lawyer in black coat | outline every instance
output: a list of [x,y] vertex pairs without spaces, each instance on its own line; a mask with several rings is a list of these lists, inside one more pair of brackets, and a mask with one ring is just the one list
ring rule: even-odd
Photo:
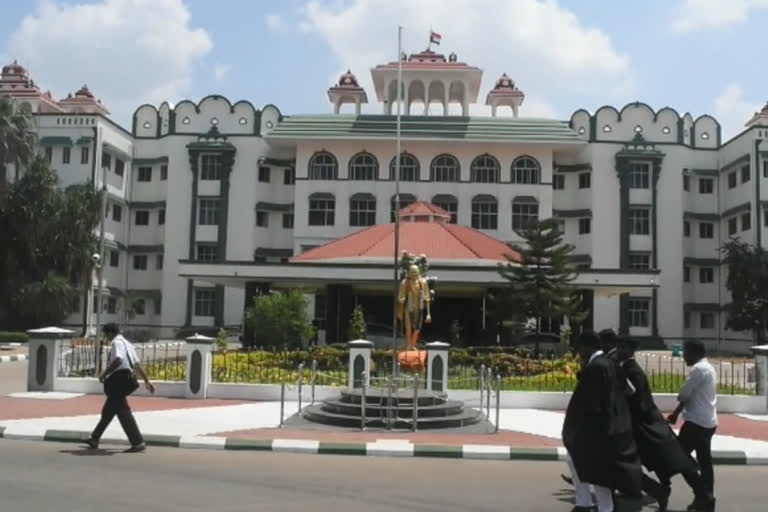
[[599,352],[599,338],[594,332],[584,332],[577,343],[577,348],[588,364],[583,368],[567,409],[562,434],[564,444],[572,459],[579,478],[582,482],[618,490],[628,498],[640,498],[642,471],[633,434],[631,416],[626,398],[626,382],[617,378],[617,365]]

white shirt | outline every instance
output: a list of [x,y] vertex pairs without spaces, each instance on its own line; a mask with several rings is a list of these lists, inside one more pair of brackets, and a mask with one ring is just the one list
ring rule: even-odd
[[[107,366],[111,365],[119,357],[121,361],[120,364],[112,373],[117,371],[126,369],[131,370],[139,360],[136,352],[132,344],[125,339],[122,335],[118,334],[112,341]],[[130,357],[130,365],[129,362],[128,357]]]
[[677,399],[684,404],[683,415],[685,420],[705,428],[714,428],[718,425],[716,404],[717,400],[717,377],[713,367],[705,357],[692,366],[691,371],[682,387]]

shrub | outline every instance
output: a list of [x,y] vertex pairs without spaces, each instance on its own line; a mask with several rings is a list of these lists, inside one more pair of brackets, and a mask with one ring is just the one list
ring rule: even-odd
[[253,330],[255,344],[264,346],[291,347],[296,347],[313,338],[315,330],[307,315],[305,298],[299,290],[290,290],[292,291],[256,296],[253,300],[253,306],[246,311],[245,322]]
[[0,332],[0,344],[9,343],[28,343],[28,335],[24,332]]
[[227,333],[225,329],[221,328],[218,332],[216,337],[215,346],[215,350],[219,352],[224,352],[227,348]]
[[366,339],[367,335],[367,328],[363,309],[361,305],[357,305],[352,312],[349,323],[348,332],[348,340]]

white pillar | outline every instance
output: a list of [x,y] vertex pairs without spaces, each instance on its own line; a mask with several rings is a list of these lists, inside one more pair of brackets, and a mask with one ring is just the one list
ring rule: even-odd
[[443,105],[444,109],[444,115],[447,116],[449,115],[448,109],[449,107],[449,85],[443,83],[444,91]]
[[334,114],[339,114],[340,110],[341,103],[340,99],[336,99],[334,102]]
[[447,394],[448,380],[448,364],[450,344],[438,341],[426,344],[427,352],[427,390],[439,393]]
[[357,98],[355,105],[355,111],[356,115],[360,115],[361,111],[361,103],[360,98]]
[[765,398],[766,402],[766,406],[768,409],[768,345],[763,345],[761,346],[755,346],[751,348],[755,358],[755,370],[756,394]]
[[495,101],[493,101],[491,107],[492,113],[492,117],[497,117],[497,105]]
[[27,391],[54,391],[58,365],[60,363],[62,340],[71,340],[74,334],[72,331],[55,327],[49,327],[26,331],[29,337],[28,350]]
[[513,113],[513,115],[516,119],[518,116],[518,106],[516,105],[512,105]]
[[360,388],[362,385],[361,373],[365,372],[365,384],[366,388],[370,386],[371,354],[374,344],[370,341],[359,339],[348,342],[349,352],[349,366],[348,370],[349,374],[348,379],[350,389]]
[[213,354],[213,344],[216,339],[209,337],[196,334],[193,336],[186,338],[186,354],[187,355],[185,397],[193,399],[205,399],[207,396],[207,388],[211,380],[211,374]]
[[410,115],[410,103],[409,90],[410,82],[403,82],[403,98],[404,110],[401,111],[403,115]]

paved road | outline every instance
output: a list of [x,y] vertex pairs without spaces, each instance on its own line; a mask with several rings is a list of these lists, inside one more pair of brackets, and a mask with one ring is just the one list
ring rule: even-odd
[[[89,456],[74,445],[0,440],[0,486],[3,511],[62,510],[84,512],[162,511],[205,512],[224,510],[230,512],[320,510],[339,512],[390,512],[394,510],[428,512],[505,511],[548,512],[570,510],[571,493],[561,485],[558,475],[564,465],[552,462],[516,462],[329,456],[255,452],[219,452],[153,448],[145,454],[125,454],[111,451]],[[716,469],[720,510],[765,511],[764,485],[768,478],[768,467],[722,467]],[[671,510],[682,510],[689,500],[689,494],[678,480]]]
[[26,391],[27,367],[28,361],[17,361],[0,364],[0,397],[11,393],[22,392]]

